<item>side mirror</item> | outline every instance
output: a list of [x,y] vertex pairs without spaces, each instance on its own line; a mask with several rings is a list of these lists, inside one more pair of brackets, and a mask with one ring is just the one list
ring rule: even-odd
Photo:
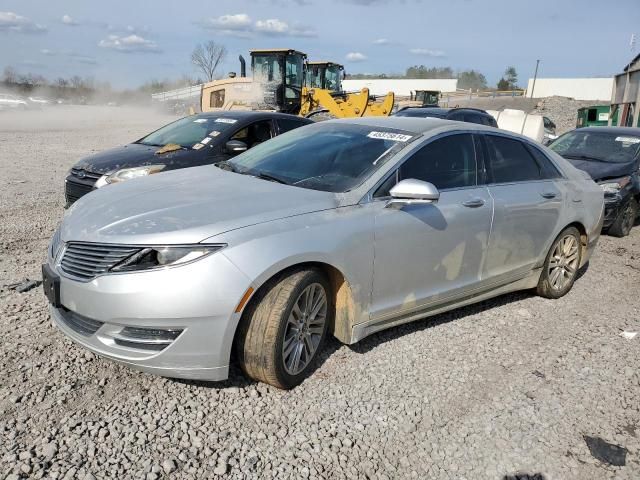
[[431,183],[415,179],[407,179],[401,181],[390,190],[390,194],[392,198],[387,205],[388,208],[400,208],[405,205],[428,204],[434,203],[439,200],[440,194],[437,188]]
[[244,142],[237,140],[229,140],[225,146],[226,152],[235,155],[243,152],[248,150],[248,145]]

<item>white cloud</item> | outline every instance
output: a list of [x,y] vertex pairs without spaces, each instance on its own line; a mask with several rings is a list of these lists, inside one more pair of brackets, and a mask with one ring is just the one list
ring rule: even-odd
[[36,23],[26,17],[18,15],[12,12],[4,12],[0,11],[0,32],[36,33],[42,33],[47,30],[45,26]]
[[390,43],[390,42],[388,39],[384,38],[381,38],[374,40],[372,43],[376,45],[386,45]]
[[64,14],[61,20],[63,24],[70,26],[77,26],[78,24],[79,23],[72,18],[72,17],[67,14]]
[[49,56],[54,56],[58,53],[57,52],[47,49],[41,49],[40,52],[41,53],[44,55]]
[[266,20],[260,20],[256,21],[255,26],[255,30],[259,32],[264,33],[268,35],[285,35],[289,32],[289,27],[287,23],[278,19],[268,19]]
[[349,61],[354,62],[360,62],[365,61],[368,57],[365,55],[359,52],[351,52],[347,54],[345,58]]
[[105,39],[101,40],[98,45],[99,47],[112,49],[120,52],[127,53],[139,52],[156,53],[161,52],[157,44],[152,41],[135,34],[126,36],[110,35]]
[[437,50],[421,48],[413,48],[409,50],[409,52],[416,55],[431,57],[444,57],[446,53],[441,50]]
[[299,25],[291,25],[285,21],[276,18],[253,21],[249,15],[244,13],[239,14],[225,15],[215,18],[211,18],[200,24],[205,28],[213,30],[218,34],[230,36],[251,37],[256,35],[290,37],[314,37],[318,34],[311,28]]

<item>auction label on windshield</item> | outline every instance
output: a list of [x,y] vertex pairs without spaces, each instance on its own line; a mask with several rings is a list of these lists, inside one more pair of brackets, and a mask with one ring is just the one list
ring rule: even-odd
[[620,136],[615,138],[615,141],[634,144],[640,143],[640,138],[636,137],[632,137]]
[[236,119],[226,118],[219,118],[215,119],[216,124],[217,123],[222,123],[233,124],[237,122],[237,120]]
[[400,142],[406,142],[413,137],[410,135],[401,134],[389,132],[381,132],[373,131],[366,135],[370,138],[378,139],[395,141]]

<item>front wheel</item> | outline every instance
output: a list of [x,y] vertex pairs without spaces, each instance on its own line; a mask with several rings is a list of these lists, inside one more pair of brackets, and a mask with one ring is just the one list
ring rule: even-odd
[[638,202],[632,197],[621,210],[608,231],[609,234],[616,237],[624,237],[629,235],[638,215]]
[[321,272],[315,269],[306,269],[293,272],[269,282],[249,306],[243,317],[239,334],[237,352],[241,367],[248,376],[256,380],[284,389],[290,389],[301,383],[311,370],[324,343],[328,326],[333,317],[333,305],[331,299],[329,282]]
[[541,296],[554,299],[560,298],[570,291],[575,281],[581,261],[581,253],[580,232],[574,227],[569,227],[562,231],[553,244],[544,263],[542,271],[537,288],[537,293]]

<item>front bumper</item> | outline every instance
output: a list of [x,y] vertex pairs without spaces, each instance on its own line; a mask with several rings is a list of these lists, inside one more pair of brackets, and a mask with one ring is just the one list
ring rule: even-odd
[[625,206],[631,196],[630,194],[623,195],[619,194],[609,196],[605,194],[605,201],[604,205],[605,209],[603,228],[606,229],[610,227],[615,221],[623,207]]
[[[73,341],[99,355],[141,371],[168,377],[212,381],[227,379],[232,342],[240,314],[234,312],[251,281],[233,265],[222,253],[218,252],[191,264],[154,271],[100,276],[88,282],[81,282],[65,277],[59,268],[54,269],[60,277],[60,296],[61,308],[50,307],[52,322]],[[176,338],[163,340],[162,345],[153,345],[153,339],[138,344],[127,331],[142,332],[172,332]]]

